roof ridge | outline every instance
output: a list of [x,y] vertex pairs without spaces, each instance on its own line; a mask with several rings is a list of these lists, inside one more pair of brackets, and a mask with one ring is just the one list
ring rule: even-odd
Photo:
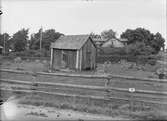
[[66,35],[62,36],[53,43],[51,47],[53,48],[62,49],[80,49],[85,43],[90,36],[91,35]]

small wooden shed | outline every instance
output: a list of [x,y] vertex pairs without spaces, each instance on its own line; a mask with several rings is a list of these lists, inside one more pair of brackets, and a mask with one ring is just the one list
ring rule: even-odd
[[96,58],[97,52],[96,46],[89,35],[69,35],[65,36],[62,36],[57,40],[53,43],[51,45],[51,59],[50,63],[52,68],[54,69],[58,69],[65,68],[76,70],[91,70],[96,68]]

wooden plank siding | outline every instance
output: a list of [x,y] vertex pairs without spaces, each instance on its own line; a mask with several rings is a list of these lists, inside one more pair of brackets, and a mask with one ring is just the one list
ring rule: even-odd
[[65,68],[74,69],[76,68],[76,56],[77,52],[74,50],[67,50],[57,49],[53,49],[53,53],[52,51],[53,56],[51,62],[53,66],[51,66],[55,69]]
[[61,50],[57,49],[53,49],[53,62],[52,60],[53,66],[51,66],[55,69],[60,69],[61,67]]
[[71,69],[75,69],[76,67],[76,61],[77,51],[75,50],[67,50],[67,57],[68,55],[67,60],[68,58],[67,63],[67,68]]
[[81,59],[82,61],[81,66],[82,64],[82,69],[94,69],[96,65],[96,48],[90,39],[90,37],[81,49],[82,51],[82,59]]

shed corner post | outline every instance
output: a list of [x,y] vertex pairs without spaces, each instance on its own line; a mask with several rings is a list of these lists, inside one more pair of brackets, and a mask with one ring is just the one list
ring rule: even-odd
[[51,71],[53,68],[53,48],[51,48],[51,55],[50,66]]
[[76,70],[79,70],[80,69],[79,62],[79,50],[77,50],[76,53]]

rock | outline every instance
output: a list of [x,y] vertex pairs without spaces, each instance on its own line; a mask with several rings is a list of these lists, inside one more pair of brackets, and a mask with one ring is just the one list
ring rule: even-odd
[[43,60],[42,63],[46,64],[48,62],[45,60]]
[[160,68],[156,70],[155,75],[156,73],[159,77],[159,79],[167,79],[167,68]]
[[122,59],[121,61],[120,59],[120,64],[124,64],[123,65],[127,63],[127,61]]
[[37,63],[39,63],[41,61],[37,59],[37,60],[34,61]]
[[21,63],[22,60],[21,57],[16,57],[14,60],[15,63]]
[[159,74],[157,75],[162,74],[163,74],[167,75],[167,68],[160,68],[156,70],[156,74]]
[[30,62],[30,59],[26,59],[27,62]]

